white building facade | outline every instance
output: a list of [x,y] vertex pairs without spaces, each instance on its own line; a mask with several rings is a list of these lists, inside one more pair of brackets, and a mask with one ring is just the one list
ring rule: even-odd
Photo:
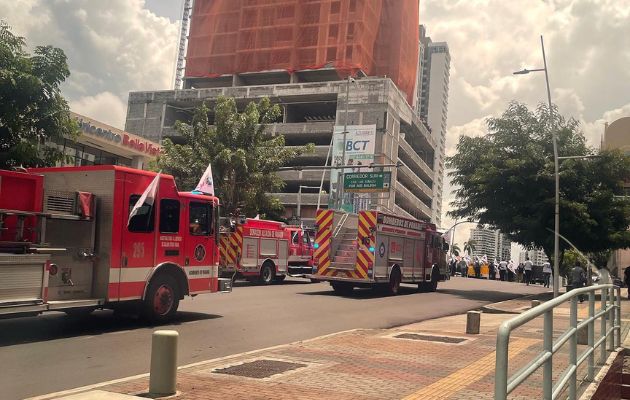
[[511,242],[507,237],[498,230],[487,229],[479,226],[471,230],[470,237],[470,241],[474,242],[475,249],[473,252],[473,256],[487,256],[489,260],[494,260],[495,258],[499,261],[504,260],[509,261],[511,258]]
[[419,51],[421,63],[418,74],[418,100],[416,109],[421,120],[426,123],[437,145],[434,166],[435,176],[433,188],[432,221],[441,226],[445,162],[447,115],[448,111],[448,97],[450,74],[450,54],[447,42],[434,42],[427,36],[425,27],[421,25],[419,29],[420,36]]
[[524,263],[528,256],[530,260],[534,265],[541,265],[544,263],[549,261],[544,251],[540,249],[534,249],[530,250],[522,251],[519,254],[519,263]]

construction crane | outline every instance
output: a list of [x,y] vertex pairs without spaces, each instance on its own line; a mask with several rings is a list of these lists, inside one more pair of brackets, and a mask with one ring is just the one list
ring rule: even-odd
[[183,6],[181,22],[180,37],[178,48],[174,87],[176,89],[182,89],[185,66],[185,62],[189,30],[194,0],[183,0]]

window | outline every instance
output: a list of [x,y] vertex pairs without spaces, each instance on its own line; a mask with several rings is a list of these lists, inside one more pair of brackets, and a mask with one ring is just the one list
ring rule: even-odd
[[189,227],[191,235],[202,235],[206,236],[212,233],[212,211],[210,203],[191,202],[189,209]]
[[162,199],[160,202],[160,233],[179,233],[179,226],[180,204],[178,200],[170,199]]
[[310,235],[306,232],[304,232],[303,237],[303,243],[306,244],[311,244]]
[[[129,222],[128,227],[129,232],[153,232],[154,226],[154,216],[155,214],[153,206],[145,202],[137,211],[137,213],[133,216]],[[130,214],[137,201],[140,199],[141,195],[130,195],[128,215]]]
[[295,244],[299,244],[299,240],[298,233],[299,232],[296,231],[292,232],[292,243]]

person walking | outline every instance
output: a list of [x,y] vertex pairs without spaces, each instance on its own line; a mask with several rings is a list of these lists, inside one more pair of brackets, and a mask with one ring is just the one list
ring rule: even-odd
[[544,287],[549,288],[550,286],[550,280],[552,272],[552,269],[550,264],[547,260],[547,262],[543,263],[543,267],[542,269],[544,280]]
[[481,262],[478,256],[476,256],[475,259],[474,264],[475,278],[480,278],[481,274]]
[[[574,289],[582,288],[586,282],[586,277],[585,272],[581,265],[579,261],[576,261],[576,264],[571,271],[571,275],[572,285]],[[580,302],[584,301],[583,295],[577,295]]]
[[527,286],[529,286],[531,278],[533,266],[533,264],[527,256],[525,263],[524,262],[523,267],[525,278],[525,282]]
[[522,283],[523,281],[524,270],[523,269],[523,263],[519,263],[518,267],[517,268],[517,281],[518,283]]
[[503,260],[499,262],[499,268],[500,280],[502,281],[506,281],[507,269],[507,265],[508,265],[507,261]]
[[628,289],[628,299],[630,299],[630,266],[629,266],[625,268],[624,273],[624,281]]

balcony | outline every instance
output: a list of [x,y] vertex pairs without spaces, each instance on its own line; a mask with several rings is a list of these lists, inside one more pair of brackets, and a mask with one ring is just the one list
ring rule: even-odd
[[428,207],[399,182],[396,182],[395,188],[396,192],[396,199],[399,204],[408,212],[416,217],[420,219],[431,220],[431,215],[432,215],[430,207]]
[[399,158],[401,158],[401,150],[404,154],[403,157],[405,158],[408,166],[413,171],[425,182],[433,182],[434,173],[430,166],[426,163],[424,159],[419,156],[410,145],[410,144],[403,139],[399,140]]
[[427,201],[431,203],[432,194],[432,190],[403,162],[400,160],[401,166],[398,168],[397,179],[401,181],[408,187],[413,188],[417,188],[417,190],[412,190],[415,196]]

